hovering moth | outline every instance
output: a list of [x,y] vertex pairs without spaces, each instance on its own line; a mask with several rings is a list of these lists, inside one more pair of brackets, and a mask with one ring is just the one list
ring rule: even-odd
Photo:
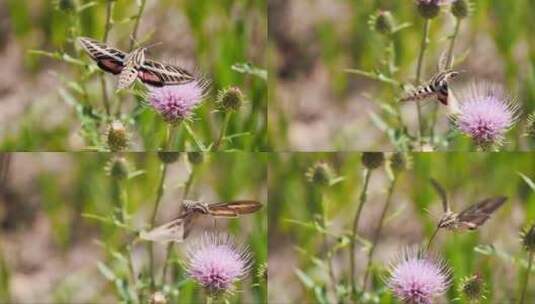
[[400,100],[400,102],[417,101],[429,98],[436,97],[438,101],[442,104],[448,106],[449,92],[448,80],[455,78],[459,75],[459,72],[452,70],[447,68],[448,64],[447,59],[444,52],[439,60],[438,69],[439,72],[435,75],[426,83],[422,85],[417,87]]
[[250,214],[259,210],[263,206],[260,202],[249,200],[241,200],[209,204],[204,202],[187,200],[183,202],[183,207],[180,215],[176,219],[153,229],[147,232],[141,231],[139,237],[142,239],[150,241],[165,242],[175,241],[176,242],[181,242],[186,239],[190,232],[192,227],[192,223],[195,218],[201,216],[210,216],[216,218],[235,218],[241,215]]
[[507,198],[507,197],[502,196],[485,199],[475,204],[470,206],[459,213],[452,212],[450,207],[446,192],[442,186],[436,181],[436,180],[430,179],[431,183],[436,191],[440,196],[444,213],[430,239],[427,247],[429,247],[433,239],[440,229],[455,230],[475,230],[485,223],[496,210],[503,205]]
[[157,87],[185,84],[194,80],[193,75],[184,69],[173,65],[165,64],[152,60],[146,58],[145,53],[147,48],[138,48],[129,53],[126,53],[114,48],[108,46],[91,38],[79,37],[78,41],[86,52],[97,64],[102,70],[119,76],[118,89],[123,89],[132,85],[135,80],[139,79],[145,84]]

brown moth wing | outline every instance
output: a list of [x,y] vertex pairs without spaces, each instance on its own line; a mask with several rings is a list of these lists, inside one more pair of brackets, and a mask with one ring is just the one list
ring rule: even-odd
[[121,73],[124,67],[122,63],[110,58],[105,58],[107,59],[103,59],[97,60],[97,65],[103,70],[107,72],[109,72],[116,75]]
[[465,227],[472,230],[477,228],[483,224],[490,218],[491,214],[504,204],[508,197],[500,197],[488,198],[480,202],[473,205],[459,213],[458,218],[460,224]]
[[[154,75],[159,78],[161,82],[161,86],[166,85],[179,85],[188,83],[194,80],[194,78],[192,74],[184,69],[173,65],[165,64],[152,60],[146,59],[140,68],[145,74],[150,74]],[[153,76],[151,79],[155,79]]]
[[96,61],[99,67],[105,71],[115,74],[119,74],[124,67],[123,63],[126,56],[124,52],[107,46],[93,39],[85,37],[79,37],[78,40],[80,44],[91,58]]
[[262,204],[260,202],[251,200],[240,200],[236,201],[227,202],[212,204],[208,206],[209,211],[212,216],[221,217],[236,217],[240,215],[253,213],[257,211],[262,208]]
[[148,70],[142,67],[140,67],[138,72],[138,76],[141,81],[146,84],[157,87],[162,87],[165,85],[163,80],[158,74]]

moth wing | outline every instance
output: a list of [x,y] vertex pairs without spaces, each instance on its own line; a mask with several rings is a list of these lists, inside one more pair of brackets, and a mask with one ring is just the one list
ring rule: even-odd
[[503,205],[508,198],[502,196],[500,197],[488,198],[471,206],[459,213],[458,220],[462,223],[467,223],[469,229],[474,229],[480,226],[488,220],[493,212]]
[[446,212],[450,211],[449,205],[447,197],[447,194],[445,190],[439,182],[432,178],[430,178],[430,181],[433,186],[433,187],[435,190],[439,195],[440,196],[443,208],[443,211]]
[[147,59],[141,64],[140,71],[144,74],[139,77],[146,83],[150,85],[160,86],[169,85],[179,85],[188,83],[194,80],[194,76],[189,72],[179,67],[173,65],[165,64],[152,60]]
[[97,62],[98,66],[102,69],[108,72],[115,74],[119,74],[124,67],[124,62],[126,54],[118,49],[112,48],[102,43],[90,38],[84,37],[79,37],[78,40],[80,44],[87,53],[93,60]]
[[149,231],[141,231],[139,237],[144,240],[158,242],[172,242],[170,241],[178,242],[182,242],[185,237],[185,224],[186,222],[184,218],[179,218],[170,222],[157,227]]
[[253,213],[257,211],[262,208],[262,204],[260,202],[252,200],[239,200],[237,201],[226,202],[220,203],[212,204],[208,206],[211,215],[218,217],[236,217],[240,215]]

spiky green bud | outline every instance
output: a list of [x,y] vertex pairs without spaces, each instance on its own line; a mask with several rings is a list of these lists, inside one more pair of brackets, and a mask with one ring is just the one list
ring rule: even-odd
[[109,125],[107,133],[107,143],[110,150],[115,152],[125,150],[128,144],[128,136],[125,127],[122,122],[118,121],[114,121]]
[[114,178],[120,180],[126,179],[128,177],[130,169],[129,170],[129,165],[127,161],[124,157],[118,157],[111,159],[107,166],[107,170],[109,175]]
[[534,112],[530,114],[529,114],[526,121],[526,125],[525,136],[535,140],[535,112]]
[[421,16],[426,19],[431,19],[436,17],[440,12],[440,8],[439,1],[435,0],[425,1],[427,0],[421,0],[419,1],[418,2],[418,11]]
[[180,152],[158,152],[158,157],[163,163],[168,164],[176,162],[179,158],[180,154]]
[[238,111],[243,104],[244,96],[240,89],[236,87],[230,87],[220,91],[217,98],[217,103],[222,110],[227,111]]
[[322,186],[329,185],[333,179],[334,175],[331,168],[327,163],[323,162],[317,162],[312,166],[308,169],[305,175],[309,182]]
[[392,14],[388,11],[379,11],[376,15],[372,16],[373,28],[373,29],[382,34],[387,35],[391,34],[393,32],[394,26],[394,20]]
[[193,165],[198,165],[202,163],[204,159],[204,154],[201,152],[188,152],[187,155],[188,161]]
[[372,170],[378,168],[383,165],[385,158],[384,159],[384,154],[381,152],[364,152],[362,156],[362,164],[368,169]]
[[452,3],[451,10],[452,14],[456,17],[460,19],[468,17],[473,9],[473,4],[468,0],[457,0]]
[[535,224],[532,224],[531,227],[527,228],[526,229],[522,231],[521,236],[522,240],[522,244],[526,251],[535,252]]
[[484,281],[478,273],[474,275],[465,277],[461,281],[459,287],[459,291],[468,301],[472,302],[477,302],[484,299],[485,285]]
[[57,7],[59,10],[66,11],[70,11],[75,9],[75,4],[73,0],[57,0]]

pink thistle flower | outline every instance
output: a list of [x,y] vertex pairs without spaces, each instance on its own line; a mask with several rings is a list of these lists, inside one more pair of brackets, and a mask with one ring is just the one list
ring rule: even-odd
[[236,246],[229,235],[213,233],[212,234],[206,233],[191,246],[186,250],[186,270],[190,277],[203,287],[211,295],[219,295],[233,291],[234,283],[246,276],[251,267],[251,255],[247,247]]
[[455,124],[460,131],[470,137],[478,147],[485,148],[494,145],[502,145],[505,133],[515,124],[518,119],[519,113],[519,106],[514,100],[504,94],[503,90],[500,86],[487,83],[483,83],[474,83],[463,91],[460,95],[460,100],[459,113],[454,119]]
[[397,263],[391,266],[390,277],[387,284],[397,298],[407,304],[429,304],[433,303],[433,299],[445,293],[451,282],[451,273],[446,263],[441,259],[417,250],[405,250]]
[[170,123],[174,123],[191,117],[193,111],[202,100],[204,98],[207,85],[206,82],[194,80],[194,81],[181,85],[177,85],[160,87],[150,87],[149,95],[148,97],[150,105],[162,116],[164,120]]

